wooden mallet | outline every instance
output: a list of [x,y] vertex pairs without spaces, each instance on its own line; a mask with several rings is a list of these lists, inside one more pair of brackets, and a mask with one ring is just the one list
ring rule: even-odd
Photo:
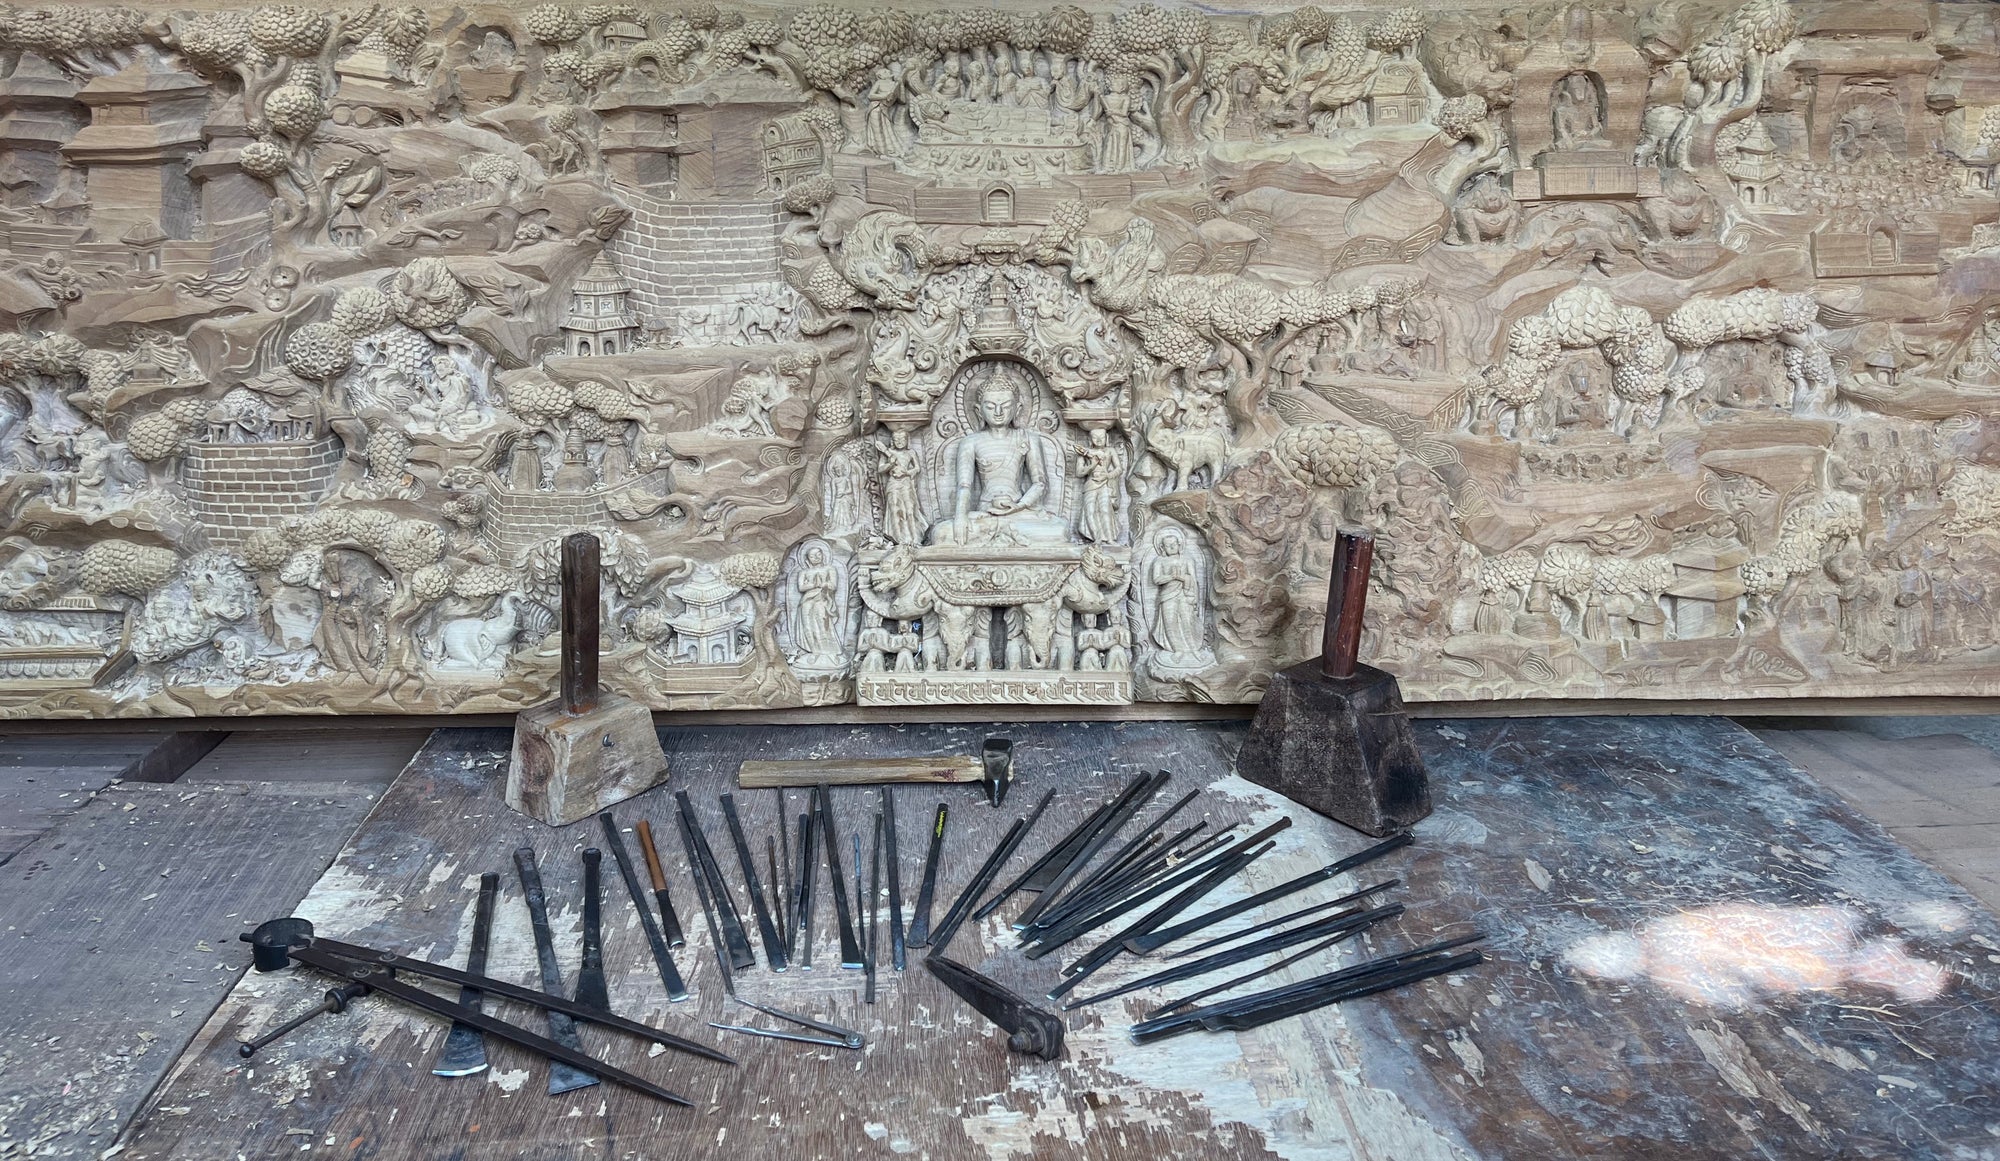
[[1275,673],[1238,757],[1238,774],[1277,791],[1311,809],[1376,837],[1403,830],[1430,813],[1431,799],[1427,776],[1395,676],[1357,661],[1373,551],[1373,534],[1364,530],[1340,529],[1329,575],[1327,615],[1321,656]]
[[558,698],[518,714],[504,799],[511,808],[553,825],[564,825],[590,816],[665,781],[669,769],[647,706],[599,687],[601,603],[600,543],[595,535],[578,532],[563,539],[561,567],[561,674]]

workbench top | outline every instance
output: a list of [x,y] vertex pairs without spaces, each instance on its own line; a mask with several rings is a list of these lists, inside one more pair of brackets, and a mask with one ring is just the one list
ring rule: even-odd
[[[1052,1063],[1008,1053],[1003,1036],[919,967],[880,971],[879,1003],[862,1004],[860,974],[838,969],[831,903],[822,884],[812,970],[742,972],[743,995],[861,1029],[870,1041],[860,1054],[712,1032],[706,1021],[767,1022],[725,999],[672,820],[672,790],[690,791],[747,920],[750,913],[716,800],[744,759],[975,753],[988,732],[1016,739],[1017,781],[1003,809],[988,808],[976,787],[904,787],[895,794],[905,903],[915,897],[933,804],[952,804],[936,910],[939,916],[1012,820],[1053,787],[1055,800],[1011,866],[1016,871],[1142,768],[1175,772],[1155,806],[1204,786],[1188,816],[1220,824],[1295,819],[1274,850],[1209,904],[1271,886],[1371,843],[1231,774],[1242,725],[1162,722],[993,726],[720,728],[663,731],[672,781],[616,811],[622,825],[652,819],[690,943],[675,956],[696,997],[669,1005],[622,885],[606,858],[606,955],[614,1011],[726,1048],[736,1068],[671,1054],[586,1026],[584,1048],[694,1098],[688,1110],[604,1085],[549,1098],[544,1062],[497,1043],[486,1075],[449,1081],[429,1075],[446,1026],[373,996],[244,1062],[234,1043],[315,1002],[329,981],[304,970],[243,978],[124,1137],[121,1161],[324,1153],[340,1158],[1067,1157],[1507,1158],[2000,1157],[2000,922],[1742,729],[1720,718],[1571,719],[1420,722],[1438,804],[1411,847],[1357,873],[1364,882],[1399,874],[1408,914],[1345,950],[1350,962],[1483,928],[1489,964],[1246,1033],[1201,1033],[1135,1046],[1126,1026],[1167,994],[1148,991],[1069,1014],[1067,1055]],[[568,982],[574,982],[580,914],[578,852],[603,838],[595,821],[550,829],[500,804],[508,737],[502,730],[440,730],[390,789],[297,910],[326,935],[462,965],[478,873],[498,870],[503,880],[489,974],[535,985],[535,954],[510,855],[524,843],[538,849]],[[1019,903],[960,932],[951,953],[1032,997],[1046,992],[1068,955],[1025,961],[1004,925]],[[873,825],[875,789],[833,790],[840,839]],[[774,791],[737,794],[759,858],[776,821]],[[1161,966],[1128,958],[1093,980],[1112,985]],[[1270,915],[1339,893],[1348,879],[1260,914]],[[1329,970],[1323,958],[1284,970],[1272,983]],[[539,1029],[525,1009],[489,1002],[488,1010]]]

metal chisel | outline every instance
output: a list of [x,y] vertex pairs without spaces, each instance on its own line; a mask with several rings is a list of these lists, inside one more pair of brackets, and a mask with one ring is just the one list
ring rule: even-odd
[[676,948],[685,946],[685,939],[676,910],[671,901],[649,821],[641,819],[635,824],[634,831],[641,844],[641,849],[660,914],[663,935],[669,947]]
[[[689,993],[646,904],[642,888],[611,811],[599,813],[599,819],[630,898],[639,916],[641,927],[671,1002],[688,999]],[[651,845],[649,840],[646,849],[651,853]]]
[[948,804],[939,802],[936,809],[918,895],[914,905],[912,920],[905,939],[906,947],[922,948],[929,940],[939,860],[948,817]]
[[607,1013],[611,1011],[603,962],[601,910],[601,850],[591,846],[582,852],[584,879],[583,927],[581,961],[574,998],[578,1002]]
[[[485,1071],[488,1067],[483,1034],[460,1021],[454,1021],[433,1071],[434,1075],[449,1077],[472,1075]],[[484,975],[499,884],[499,874],[491,872],[481,874],[465,971],[471,974]],[[459,1004],[478,1012],[482,1004],[482,994],[476,987],[464,986],[459,993]]]
[[884,837],[885,842],[884,853],[888,891],[891,955],[893,970],[901,971],[906,969],[906,937],[904,928],[895,814],[892,796],[887,786],[882,791],[882,816],[885,822]]
[[751,899],[753,915],[765,948],[767,964],[773,972],[785,972],[789,965],[785,948],[779,937],[767,904],[754,859],[732,794],[722,793],[719,800]]
[[[515,852],[515,862],[531,918],[543,991],[559,996],[563,993],[562,976],[554,945],[545,894],[532,847],[520,847]],[[601,1083],[596,1076],[573,1065],[551,1059],[548,1092],[552,1096]],[[574,1019],[565,1013],[549,1009],[547,1017],[551,1040],[567,1049],[582,1051]]]
[[687,793],[682,791],[676,793],[676,801],[689,838],[693,844],[692,858],[698,864],[694,869],[706,880],[708,896],[716,917],[731,965],[734,970],[745,970],[755,966],[756,960],[732,897]]
[[[859,970],[863,968],[863,955],[855,928],[855,917],[851,912],[841,870],[839,846],[832,816],[830,794],[825,786],[817,787],[820,799],[821,827],[839,930],[841,965],[844,969]],[[861,869],[857,866],[857,877]]]

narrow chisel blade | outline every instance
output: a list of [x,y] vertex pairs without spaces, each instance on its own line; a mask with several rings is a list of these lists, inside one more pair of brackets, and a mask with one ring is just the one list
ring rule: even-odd
[[686,791],[676,792],[676,799],[682,819],[693,840],[695,857],[699,865],[694,869],[704,877],[732,968],[738,971],[755,967],[756,960],[727,884]]
[[[671,956],[666,940],[647,907],[642,886],[611,811],[600,812],[599,820],[618,867],[622,879],[640,920],[641,927],[671,1003],[686,1000],[690,994]],[[643,836],[645,852],[649,855],[654,854],[649,826]],[[664,904],[665,889],[656,892],[667,910],[671,910],[670,904]]]
[[767,905],[753,855],[732,794],[722,793],[720,803],[749,893],[754,918],[764,945],[767,964],[773,972],[784,972],[789,967],[788,958]]
[[[822,784],[816,788],[820,798],[822,837],[839,928],[841,965],[844,969],[860,970],[864,967],[862,949],[859,943],[841,868],[839,845],[831,810],[830,791]],[[861,874],[858,866],[855,874]]]
[[906,947],[922,948],[929,942],[938,868],[949,811],[947,803],[939,802],[936,807],[918,896],[915,902],[911,924],[906,937]]
[[893,797],[888,786],[882,789],[882,815],[885,821],[884,852],[888,891],[889,923],[892,968],[898,972],[906,969],[906,939],[903,918],[896,822]]

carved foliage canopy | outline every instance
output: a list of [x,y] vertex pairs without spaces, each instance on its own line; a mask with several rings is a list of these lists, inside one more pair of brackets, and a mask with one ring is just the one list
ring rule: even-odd
[[655,707],[1255,700],[1270,672],[1317,649],[1334,529],[1363,524],[1379,538],[1364,650],[1419,699],[2000,693],[2000,457],[1986,431],[2000,410],[2000,22],[1985,4],[1817,2],[1306,7],[1217,16],[1193,7],[742,5],[12,7],[0,21],[0,715],[498,711],[544,700],[554,675],[559,538],[590,529],[604,542],[607,675]]

